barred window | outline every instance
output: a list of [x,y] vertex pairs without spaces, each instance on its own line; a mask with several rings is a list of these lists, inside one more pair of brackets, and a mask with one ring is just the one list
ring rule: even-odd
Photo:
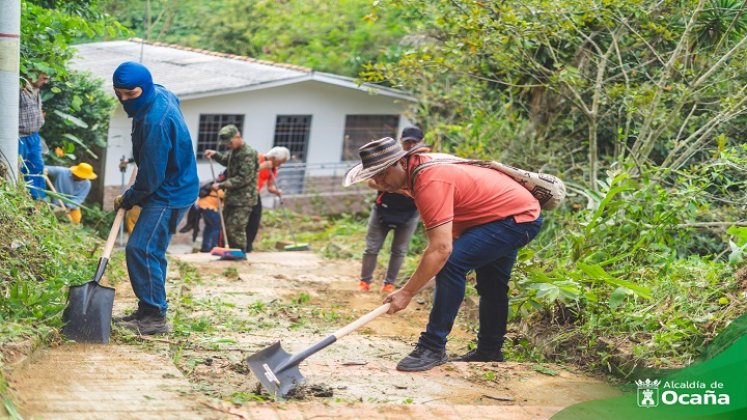
[[343,145],[342,160],[359,160],[358,148],[371,141],[386,137],[397,138],[397,131],[399,120],[399,115],[347,115],[346,118]]
[[273,145],[286,147],[290,150],[292,162],[305,162],[308,150],[308,142],[310,133],[311,115],[277,115],[276,122],[274,140]]
[[244,115],[238,114],[201,114],[199,120],[199,124],[197,144],[197,158],[200,159],[204,158],[203,154],[205,150],[210,149],[220,151],[224,151],[226,147],[218,142],[218,133],[220,129],[226,125],[231,124],[236,125],[240,132],[244,135],[243,127]]

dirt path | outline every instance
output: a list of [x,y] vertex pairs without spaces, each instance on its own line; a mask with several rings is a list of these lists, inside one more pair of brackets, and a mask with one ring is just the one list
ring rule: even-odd
[[[597,380],[558,365],[529,363],[449,363],[427,372],[411,374],[395,371],[396,363],[409,352],[426,322],[430,304],[428,296],[422,296],[405,311],[394,316],[383,316],[300,364],[308,385],[299,399],[280,403],[266,402],[243,359],[278,340],[291,353],[307,347],[343,325],[381,304],[383,296],[377,292],[361,293],[356,290],[357,262],[322,261],[317,255],[304,252],[251,253],[249,263],[221,262],[206,254],[177,255],[170,266],[169,297],[173,333],[163,338],[140,338],[115,330],[110,347],[66,345],[45,352],[33,363],[10,376],[23,414],[51,418],[98,418],[104,405],[108,417],[130,417],[235,418],[357,418],[422,418],[436,415],[440,418],[547,418],[562,408],[581,401],[617,395],[617,391]],[[462,353],[474,334],[464,331],[474,308],[467,304],[449,343],[449,353]],[[128,285],[117,286],[115,315],[135,305]]]
[[124,345],[83,345],[71,344],[46,350],[35,356],[33,362],[16,372],[11,378],[11,384],[18,398],[22,415],[26,418],[73,419],[93,419],[130,417],[151,418],[190,418],[210,414],[206,407],[197,404],[185,395],[192,394],[191,384],[171,362],[167,356],[147,353]]

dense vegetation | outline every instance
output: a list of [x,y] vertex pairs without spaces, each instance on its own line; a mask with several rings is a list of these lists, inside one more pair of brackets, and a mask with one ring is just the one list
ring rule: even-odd
[[265,0],[225,0],[182,2],[175,0],[110,0],[106,9],[140,37],[154,41],[166,42],[310,67],[318,71],[330,72],[355,77],[367,62],[395,62],[402,54],[405,48],[399,41],[408,33],[410,23],[417,13],[409,8],[372,10],[370,0],[291,0],[287,1]]
[[0,343],[26,338],[45,337],[61,325],[61,313],[64,306],[65,285],[80,284],[90,280],[96,267],[96,258],[92,258],[96,251],[98,244],[86,229],[58,220],[50,206],[30,199],[25,190],[13,184],[3,183],[0,187],[0,225],[3,231],[0,241],[0,294],[4,297],[0,301]]

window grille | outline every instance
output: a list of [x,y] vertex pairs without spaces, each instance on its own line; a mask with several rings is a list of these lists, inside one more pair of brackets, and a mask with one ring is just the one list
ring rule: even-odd
[[274,146],[283,146],[289,148],[291,155],[290,162],[305,162],[307,157],[309,135],[312,115],[277,115],[276,122],[274,140]]
[[240,132],[244,135],[243,125],[244,119],[244,115],[238,114],[201,114],[199,120],[197,147],[197,159],[204,159],[203,152],[208,149],[222,151],[226,150],[224,146],[218,142],[218,133],[221,128],[229,124],[233,124],[237,126]]
[[391,137],[397,139],[397,131],[399,120],[399,115],[347,115],[346,119],[343,143],[342,161],[360,160],[358,149],[365,144],[371,141],[386,137]]

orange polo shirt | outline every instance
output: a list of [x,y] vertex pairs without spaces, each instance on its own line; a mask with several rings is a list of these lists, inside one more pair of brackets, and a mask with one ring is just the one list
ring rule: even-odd
[[[536,221],[540,214],[540,204],[531,193],[507,175],[492,169],[464,164],[441,164],[429,167],[418,172],[412,194],[426,229],[431,229],[449,222],[453,222],[453,234],[455,238],[469,228],[513,216],[517,223]],[[431,159],[428,155],[416,154],[410,158],[407,172],[409,181],[409,175],[414,167]]]
[[[271,177],[270,173],[270,169],[264,169],[258,172],[258,184],[257,191],[260,192],[265,184]],[[261,164],[266,161],[265,154],[258,154],[259,164]],[[272,168],[272,176],[277,177],[278,168]]]

